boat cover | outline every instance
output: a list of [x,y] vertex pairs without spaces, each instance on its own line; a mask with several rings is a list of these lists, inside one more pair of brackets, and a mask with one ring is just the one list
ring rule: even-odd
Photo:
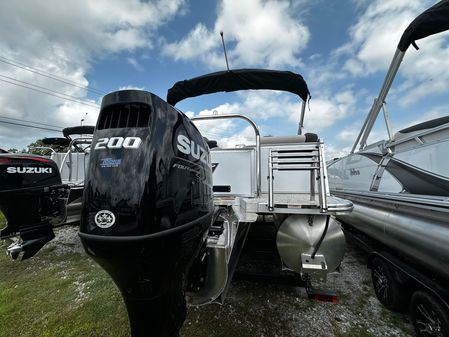
[[309,91],[306,83],[301,75],[288,71],[281,71],[258,69],[237,69],[239,70],[222,71],[208,74],[190,79],[177,82],[168,90],[167,97],[167,102],[173,106],[183,99],[218,92],[229,92],[241,90],[256,89],[265,89],[287,91],[300,96],[302,100],[306,101],[309,95]]
[[398,49],[405,52],[412,43],[417,48],[415,41],[426,37],[449,29],[449,0],[442,0],[421,14],[413,20],[404,32],[398,45]]
[[45,145],[49,145],[64,146],[64,147],[69,146],[70,142],[70,140],[66,138],[59,137],[55,137],[53,138],[46,138],[42,139],[42,143]]
[[408,133],[436,127],[445,124],[449,123],[449,116],[446,116],[442,117],[423,122],[403,129],[397,132],[403,134],[404,134]]
[[63,133],[64,137],[68,137],[68,136],[76,134],[76,135],[87,134],[93,134],[94,132],[95,127],[93,126],[89,126],[85,125],[87,126],[78,126],[65,128],[63,129]]

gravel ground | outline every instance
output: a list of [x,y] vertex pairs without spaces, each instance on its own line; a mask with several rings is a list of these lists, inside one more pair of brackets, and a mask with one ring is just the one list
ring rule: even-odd
[[[413,329],[406,315],[395,313],[384,308],[378,301],[372,289],[370,271],[366,267],[366,257],[355,247],[349,246],[341,267],[341,273],[334,273],[328,276],[327,281],[317,285],[317,288],[336,290],[339,297],[338,303],[321,302],[309,300],[305,292],[302,288],[238,281],[233,282],[224,305],[211,310],[209,306],[190,308],[188,319],[184,328],[188,336],[204,335],[197,331],[195,324],[201,326],[201,321],[208,321],[209,329],[218,326],[211,336],[283,336],[287,337],[346,336],[414,336]],[[231,324],[221,321],[223,317],[238,324]],[[244,330],[241,334],[231,329],[237,327]],[[231,331],[231,334],[221,333],[220,324],[223,330]]]
[[[338,303],[328,303],[309,300],[303,289],[295,287],[242,281],[234,281],[231,285],[224,306],[215,304],[198,307],[189,307],[187,319],[181,332],[181,336],[276,336],[303,337],[333,336],[413,336],[413,329],[406,315],[394,313],[386,309],[378,302],[372,289],[370,271],[366,267],[366,259],[363,253],[349,245],[339,273],[330,274],[325,282],[318,287],[336,290],[339,297]],[[49,245],[54,245],[57,254],[83,251],[77,233],[77,227],[65,227],[57,230],[57,238]]]

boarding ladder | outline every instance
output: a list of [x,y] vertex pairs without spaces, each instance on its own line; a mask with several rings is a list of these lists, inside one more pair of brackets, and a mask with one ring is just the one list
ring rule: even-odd
[[275,206],[274,197],[275,193],[274,182],[274,171],[310,171],[310,200],[314,202],[316,194],[315,187],[317,182],[320,212],[324,213],[328,210],[327,201],[328,190],[327,177],[327,170],[324,155],[324,147],[322,142],[308,143],[292,146],[275,148],[270,149],[268,155],[268,210],[273,211]]

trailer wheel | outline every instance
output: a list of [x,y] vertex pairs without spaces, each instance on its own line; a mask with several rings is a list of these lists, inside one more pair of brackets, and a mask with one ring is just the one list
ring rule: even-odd
[[410,305],[410,316],[415,329],[416,335],[419,337],[444,337],[449,336],[449,318],[448,314],[440,302],[431,295],[426,292],[418,290],[413,294]]
[[391,266],[381,258],[374,258],[371,265],[372,266],[371,273],[374,290],[377,298],[384,306],[392,310],[401,311],[406,308],[407,300],[407,293],[405,287],[398,282],[394,275],[394,272]]

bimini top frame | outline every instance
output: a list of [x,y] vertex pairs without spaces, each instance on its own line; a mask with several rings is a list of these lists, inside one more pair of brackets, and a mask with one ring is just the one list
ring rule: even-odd
[[[359,150],[363,150],[366,146],[366,142],[376,120],[381,108],[385,106],[385,99],[399,68],[405,53],[411,44],[417,49],[415,41],[444,31],[449,30],[449,0],[443,0],[425,11],[412,21],[408,27],[404,32],[401,38],[380,91],[379,96],[375,99],[373,104],[351,151],[353,154],[359,144]],[[388,122],[386,114],[386,110],[384,110],[388,130],[389,128]]]
[[230,92],[242,90],[261,89],[278,90],[290,92],[299,96],[303,100],[299,125],[298,134],[302,133],[305,109],[305,105],[310,95],[306,82],[302,76],[293,72],[259,69],[239,69],[235,70],[223,71],[208,74],[190,79],[177,82],[168,90],[167,97],[167,102],[173,106],[186,98],[195,97],[206,94],[221,92]]

